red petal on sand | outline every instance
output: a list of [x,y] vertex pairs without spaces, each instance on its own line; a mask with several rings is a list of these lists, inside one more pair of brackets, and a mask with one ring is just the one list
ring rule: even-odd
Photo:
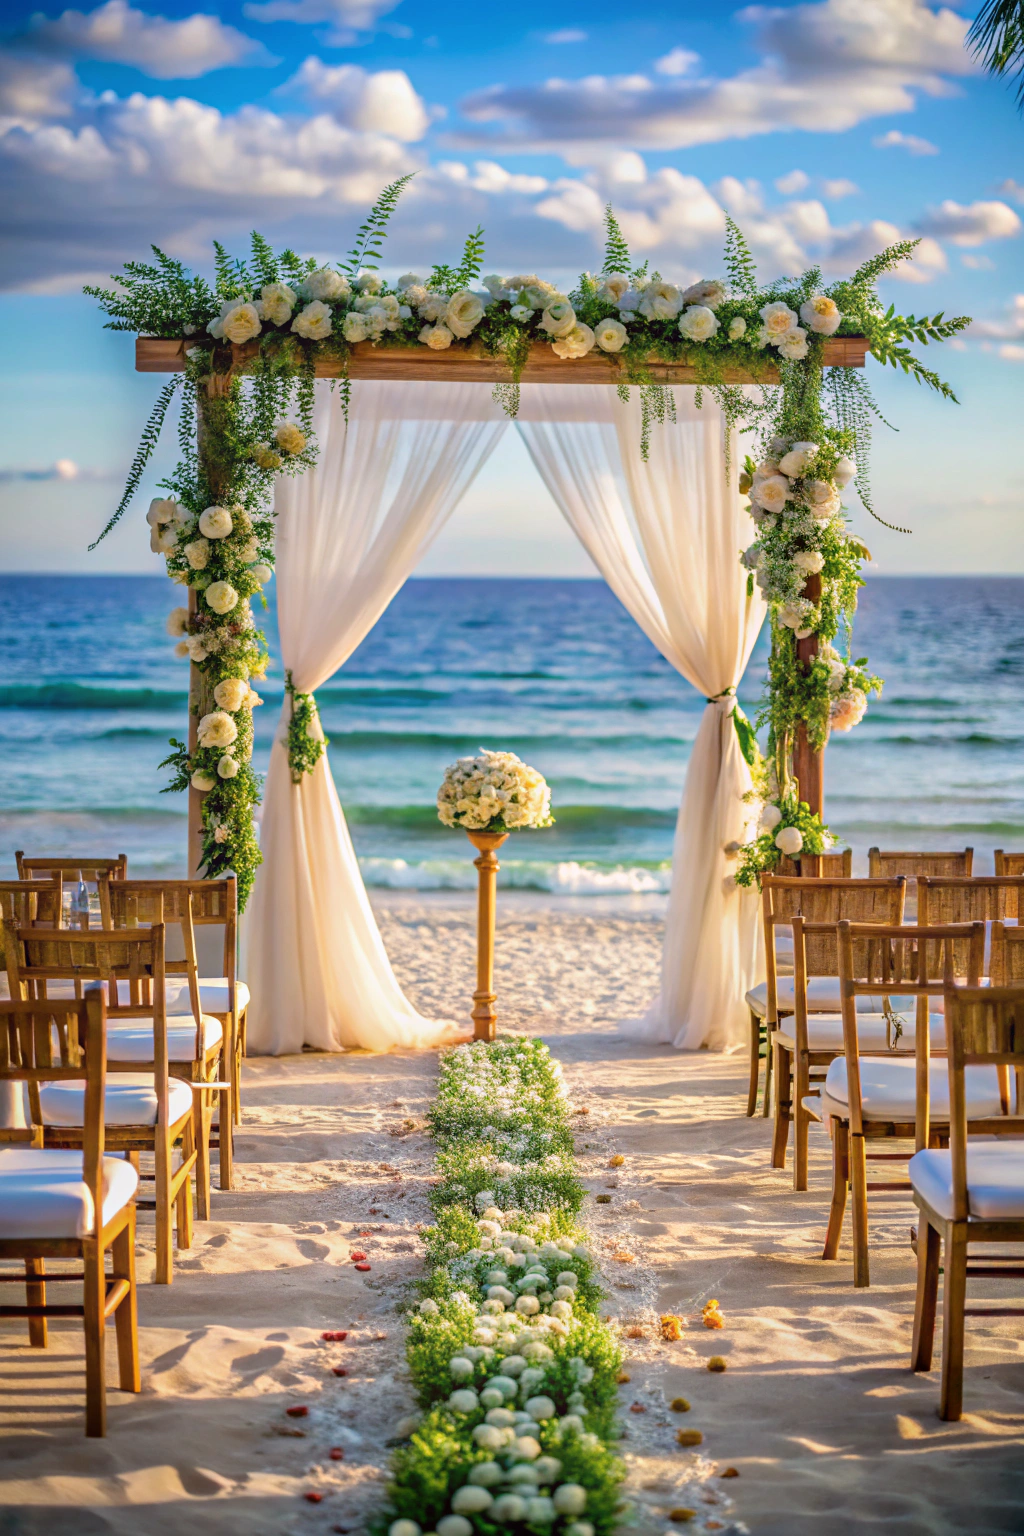
[[332,1367],[333,1374],[338,1377],[343,1377],[347,1376],[348,1372],[346,1368],[339,1366]]
[[339,1447],[332,1447],[329,1452],[329,1459],[336,1461],[340,1461],[344,1459],[345,1454],[343,1449]]
[[354,1261],[362,1261],[366,1259],[366,1254],[358,1250],[350,1252],[350,1259]]
[[308,1416],[309,1411],[308,1406],[302,1405],[294,1405],[286,1408],[286,1415],[290,1417],[297,1418]]
[[305,1492],[303,1496],[306,1501],[316,1504],[322,1502],[323,1496],[320,1492],[310,1490]]
[[357,1262],[354,1266],[355,1270],[366,1272],[371,1270],[371,1265],[367,1262]]
[[321,1333],[321,1340],[330,1342],[334,1340],[336,1336],[333,1331],[325,1331]]

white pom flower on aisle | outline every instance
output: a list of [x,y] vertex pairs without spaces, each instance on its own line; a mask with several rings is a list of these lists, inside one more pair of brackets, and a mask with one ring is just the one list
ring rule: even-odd
[[774,841],[777,848],[786,856],[793,857],[797,856],[803,848],[803,835],[797,827],[789,826],[781,829],[776,835]]

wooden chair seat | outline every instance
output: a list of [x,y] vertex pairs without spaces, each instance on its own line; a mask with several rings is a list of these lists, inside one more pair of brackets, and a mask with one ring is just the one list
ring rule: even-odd
[[[909,1053],[904,1056],[863,1056],[860,1060],[861,1112],[866,1131],[869,1123],[915,1125],[917,1099],[917,1063],[914,1055]],[[967,1068],[965,1079],[968,1118],[972,1120],[998,1115],[1002,1112],[998,1078],[995,1067]],[[845,1121],[849,1116],[848,1065],[845,1055],[834,1059],[828,1068],[820,1102],[820,1112]],[[948,1123],[950,1110],[947,1066],[944,1059],[929,1063],[930,1120]]]
[[[0,1233],[15,1232],[24,1239],[82,1239],[96,1236],[96,1213],[93,1195],[83,1177],[83,1152],[75,1150],[41,1149],[20,1146],[0,1149]],[[138,1188],[138,1173],[131,1163],[121,1158],[105,1157],[101,1161],[102,1205],[100,1227],[108,1226],[131,1201]]]
[[[152,1074],[119,1073],[107,1081],[105,1096],[105,1122],[109,1133],[116,1127],[152,1128],[157,1126],[158,1104],[155,1079]],[[39,1084],[39,1101],[43,1125],[47,1127],[82,1127],[84,1111],[84,1083],[73,1079]],[[167,1088],[167,1121],[172,1139],[180,1134],[183,1123],[191,1120],[193,1109],[193,1085],[170,1077]]]
[[[973,1221],[1024,1220],[1024,1144],[995,1141],[968,1143],[966,1151],[968,1213],[968,1226]],[[955,1202],[952,1156],[950,1150],[926,1149],[915,1154],[909,1165],[911,1183],[915,1193],[937,1214],[947,1220],[954,1220]],[[968,1096],[968,1117],[971,1112]]]
[[[841,1013],[816,1013],[808,1015],[807,1028],[808,1049],[812,1052],[842,1052],[844,1048],[843,1022]],[[884,1052],[890,1048],[890,1037],[885,1013],[858,1013],[858,1038],[861,1049],[868,1052]],[[928,1014],[932,1050],[941,1053],[945,1051],[945,1019],[941,1012]],[[790,1019],[775,1032],[780,1045],[792,1051],[796,1049],[795,1029]],[[913,1010],[910,1009],[904,1036],[904,1048],[912,1044],[915,1028]]]
[[[144,1018],[121,1021],[108,1024],[108,1062],[113,1063],[153,1061],[154,1049],[153,1021]],[[182,1015],[168,1015],[167,1036],[168,1060],[171,1065],[194,1062],[196,1047],[196,1024],[190,1012],[186,1018]],[[203,1057],[219,1058],[223,1036],[223,1027],[218,1019],[204,1014],[201,1020]]]

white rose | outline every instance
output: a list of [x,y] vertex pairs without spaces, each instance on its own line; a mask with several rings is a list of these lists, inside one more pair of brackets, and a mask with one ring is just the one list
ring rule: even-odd
[[791,361],[801,360],[808,355],[807,332],[798,325],[789,329],[776,339],[776,344],[780,355]]
[[590,327],[580,322],[575,325],[569,333],[552,342],[552,350],[560,357],[568,359],[577,359],[587,354],[595,345],[595,333]]
[[419,335],[419,340],[434,350],[444,350],[450,347],[454,337],[452,331],[445,325],[438,324],[424,326]]
[[730,321],[728,335],[730,340],[739,340],[745,335],[747,328],[747,321],[741,316],[736,316]]
[[146,518],[148,524],[153,527],[177,521],[178,503],[170,499],[154,498],[151,502]]
[[174,527],[181,531],[190,526],[193,520],[193,514],[186,508],[178,503],[171,503],[174,509],[171,521]]
[[176,547],[178,539],[177,532],[172,526],[165,524],[151,527],[150,544],[151,552],[168,554]]
[[406,305],[415,308],[425,303],[428,298],[428,291],[422,283],[416,283],[400,291]]
[[239,771],[239,764],[236,759],[229,754],[225,754],[219,761],[217,767],[217,771],[220,778],[225,779],[230,779],[236,776]]
[[702,280],[685,289],[681,295],[683,304],[688,305],[701,305],[714,310],[722,303],[726,295],[725,285],[719,280]]
[[764,805],[759,820],[760,827],[765,831],[772,831],[778,826],[782,818],[782,813],[778,806],[769,802]]
[[277,325],[285,325],[290,318],[297,300],[295,291],[283,283],[271,283],[263,286],[261,292],[261,309],[263,318]]
[[706,341],[719,330],[719,321],[711,309],[701,305],[693,305],[685,310],[679,321],[679,331],[686,339],[696,342]]
[[[423,277],[411,271],[400,276],[397,281],[396,286],[398,291],[403,292],[416,287],[422,286],[424,282]],[[484,279],[485,285],[488,285],[490,279]]]
[[166,626],[168,634],[176,638],[186,635],[189,616],[188,609],[184,607],[176,607],[169,615]]
[[306,447],[307,441],[305,434],[296,424],[285,422],[276,428],[274,436],[281,449],[288,453],[293,455],[302,453]]
[[230,511],[225,507],[214,506],[206,509],[201,515],[199,521],[199,532],[208,539],[223,539],[232,533],[233,523]]
[[351,311],[345,315],[343,326],[343,336],[350,343],[358,343],[367,340],[368,329],[365,316],[360,313]]
[[809,328],[818,334],[831,335],[838,329],[842,316],[834,300],[824,295],[815,295],[802,304],[800,310],[800,317]]
[[778,467],[782,474],[792,477],[798,477],[804,475],[811,467],[819,451],[818,445],[812,442],[801,441],[796,443],[778,460]]
[[836,485],[842,490],[856,475],[857,469],[855,462],[846,456],[842,456],[837,462],[833,474]]
[[788,331],[797,326],[798,316],[786,303],[779,301],[767,304],[761,308],[759,312],[763,323],[763,327],[770,341],[774,344]]
[[545,308],[540,320],[540,328],[555,338],[567,337],[576,325],[575,311],[567,299],[558,299]]
[[551,284],[535,278],[521,288],[518,294],[518,302],[538,311],[546,308],[557,299],[563,298]]
[[463,339],[467,338],[484,315],[484,306],[479,297],[468,290],[461,290],[452,295],[447,305],[445,313],[445,323],[454,336]]
[[596,345],[605,352],[614,353],[620,351],[628,339],[628,332],[621,322],[611,318],[600,321],[594,331]]
[[[821,523],[826,523],[840,510],[841,504],[839,493],[833,486],[829,486],[829,494],[825,499],[815,502],[810,509],[815,520]],[[815,482],[819,484],[824,482]]]
[[236,740],[238,733],[237,725],[229,713],[219,710],[203,716],[198,724],[198,735],[199,745],[204,748],[226,748]]
[[251,567],[251,573],[260,586],[265,586],[273,576],[273,568],[264,563],[257,563]]
[[233,713],[240,709],[247,701],[250,690],[247,680],[235,678],[229,678],[218,683],[214,689],[214,699],[218,706],[227,711]]
[[627,275],[619,273],[604,274],[596,296],[601,301],[618,306],[619,302],[630,286],[630,281]]
[[210,653],[204,644],[201,636],[189,635],[184,642],[191,661],[195,664],[199,664],[206,659]]
[[325,302],[342,300],[349,297],[351,290],[348,280],[341,274],[326,267],[317,270],[305,277],[302,284],[304,295],[311,299]]
[[782,474],[769,476],[752,486],[751,495],[764,510],[774,513],[780,513],[789,498],[791,489],[789,480]]
[[305,338],[315,341],[326,339],[332,332],[333,326],[332,313],[328,305],[318,300],[314,300],[305,306],[292,322],[291,331]]
[[793,857],[799,854],[803,846],[803,836],[797,827],[784,827],[776,835],[774,841],[776,847],[785,855]]
[[813,550],[796,552],[793,557],[793,563],[798,569],[811,574],[816,574],[823,569],[824,557],[819,551]]
[[435,323],[443,318],[447,309],[448,300],[445,294],[428,292],[426,298],[418,307],[419,317],[430,323]]
[[216,781],[209,775],[198,770],[191,775],[190,782],[193,788],[200,792],[205,793],[214,788]]
[[205,598],[208,606],[214,611],[222,615],[229,613],[235,608],[239,600],[238,592],[227,581],[221,580],[213,583],[205,590]]
[[184,553],[192,569],[197,571],[205,569],[209,561],[210,549],[209,542],[204,538],[199,538],[184,546]]
[[659,280],[649,284],[645,290],[639,307],[642,314],[649,318],[660,319],[674,319],[683,307],[683,297],[679,288],[673,284]]
[[829,663],[829,675],[828,686],[830,691],[834,693],[840,692],[845,682],[847,669],[845,663],[839,659],[831,659]]
[[527,322],[532,318],[536,311],[520,304],[513,304],[510,309],[510,317],[521,322]]
[[383,285],[383,281],[379,274],[373,271],[363,271],[358,275],[355,286],[362,292],[374,294],[379,293]]
[[241,344],[260,334],[262,328],[258,312],[254,304],[246,302],[240,302],[223,317],[222,332],[224,338],[236,344]]
[[867,695],[860,689],[852,688],[840,694],[832,701],[830,713],[830,722],[832,729],[844,732],[850,730],[860,722],[866,710],[867,704]]

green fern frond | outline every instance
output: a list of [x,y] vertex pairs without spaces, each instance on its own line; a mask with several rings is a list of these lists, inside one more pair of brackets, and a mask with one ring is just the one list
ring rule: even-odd
[[485,247],[483,226],[479,226],[466,239],[461,263],[457,271],[457,288],[467,288],[479,278],[483,265]]
[[88,548],[91,552],[115,526],[134,497],[150,459],[157,446],[168,409],[175,393],[183,382],[181,375],[174,375],[162,388],[144,429],[118,506],[99,536]]
[[630,252],[615,214],[612,205],[607,203],[604,216],[606,237],[603,266],[604,273],[609,274],[613,273],[626,274],[630,272]]
[[339,263],[339,269],[354,279],[361,269],[375,270],[380,260],[390,218],[405,187],[415,173],[408,173],[386,186],[373,205],[366,219],[357,231],[354,244],[345,261]]
[[731,286],[738,293],[751,298],[758,296],[758,288],[756,264],[743,233],[730,215],[726,214],[726,232],[724,250],[724,267]]
[[255,231],[251,233],[252,262],[252,270],[257,277],[259,286],[272,284],[279,281],[279,265],[271,246],[262,235]]

